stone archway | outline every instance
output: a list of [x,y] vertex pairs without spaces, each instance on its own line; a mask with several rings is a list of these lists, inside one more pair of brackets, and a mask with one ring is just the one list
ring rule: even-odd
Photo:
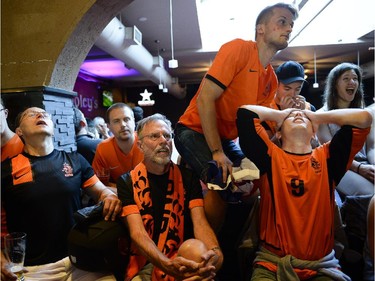
[[30,106],[36,106],[42,108],[51,113],[55,125],[54,144],[57,149],[70,151],[76,149],[75,134],[73,123],[73,107],[72,98],[77,94],[72,91],[81,65],[100,33],[116,14],[134,0],[83,0],[79,1],[71,0],[52,0],[48,1],[40,0],[29,1],[15,0],[2,0],[1,5],[1,39],[1,82],[2,98],[9,111],[8,122],[11,128],[14,129],[14,119],[19,112]]
[[2,0],[1,5],[1,13],[2,21],[1,30],[2,38],[1,42],[2,56],[1,89],[14,89],[44,86],[72,91],[81,64],[100,33],[115,15],[134,0],[99,0],[95,1],[85,0],[78,1],[72,0],[52,0],[48,1],[40,0],[31,1],[13,0]]

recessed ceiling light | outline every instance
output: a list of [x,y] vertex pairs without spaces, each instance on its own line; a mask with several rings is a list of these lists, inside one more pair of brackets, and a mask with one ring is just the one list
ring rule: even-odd
[[137,19],[141,22],[144,22],[148,20],[147,17],[141,17]]

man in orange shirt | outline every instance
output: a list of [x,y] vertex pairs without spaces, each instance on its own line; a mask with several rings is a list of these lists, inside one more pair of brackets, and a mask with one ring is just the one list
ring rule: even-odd
[[[276,109],[283,110],[289,108],[295,108],[316,111],[316,108],[310,103],[306,101],[304,96],[300,95],[305,82],[304,75],[305,77],[304,69],[302,65],[295,61],[287,61],[282,64],[277,68],[275,72],[277,76],[278,81],[278,85],[276,93],[270,105],[271,108]],[[271,139],[276,140],[274,136],[276,132],[276,123],[267,121],[262,124],[268,131]],[[319,144],[318,140],[314,138],[313,143],[314,146],[318,146]]]
[[[260,196],[260,209],[259,230],[260,247],[256,255],[252,280],[351,280],[342,273],[333,249],[334,241],[334,217],[335,201],[334,190],[349,167],[355,155],[362,147],[370,130],[372,116],[364,109],[345,109],[322,112],[313,112],[309,110],[292,109],[277,110],[261,106],[247,105],[240,108],[237,114],[237,124],[241,148],[247,157],[256,164],[261,173]],[[332,123],[342,126],[331,141],[313,149],[311,143],[318,126],[323,123]],[[272,142],[261,123],[266,120],[277,122],[279,128],[276,135],[280,140],[281,148]]]
[[2,98],[0,100],[1,101],[0,110],[0,117],[1,121],[0,125],[1,137],[1,162],[8,158],[12,158],[12,157],[17,155],[22,152],[24,146],[22,141],[17,134],[14,133],[9,127],[7,121],[8,113],[8,109],[5,108],[4,105]]
[[135,132],[135,127],[134,114],[131,108],[127,105],[123,103],[115,103],[106,111],[106,117],[109,123],[109,128],[113,135],[113,136],[101,142],[97,147],[92,166],[95,172],[104,184],[114,187],[119,177],[132,169],[143,160],[143,154],[137,145],[137,136]]
[[[218,168],[222,169],[223,182],[227,182],[227,177],[232,170],[233,163],[245,157],[240,149],[234,142],[238,135],[235,122],[237,108],[245,104],[259,104],[268,106],[273,98],[277,85],[277,79],[270,62],[275,54],[288,46],[288,41],[293,28],[294,22],[298,15],[296,8],[289,4],[279,3],[272,6],[266,7],[259,15],[256,21],[256,29],[255,42],[236,39],[225,44],[221,47],[200,86],[185,112],[180,118],[175,130],[176,137],[175,142],[176,147],[183,160],[196,172],[203,182],[207,183],[208,162],[212,160],[216,161]],[[205,209],[208,220],[215,231],[219,230],[224,219],[226,211],[226,202],[232,200],[233,195],[229,189],[218,191],[209,190],[205,196]]]
[[275,72],[277,76],[278,82],[278,86],[277,91],[271,106],[273,108],[282,110],[288,108],[293,108],[306,109],[316,111],[316,109],[313,105],[306,101],[304,97],[300,95],[305,82],[304,75],[305,77],[304,68],[299,62],[293,61],[287,61],[282,64],[277,68]]

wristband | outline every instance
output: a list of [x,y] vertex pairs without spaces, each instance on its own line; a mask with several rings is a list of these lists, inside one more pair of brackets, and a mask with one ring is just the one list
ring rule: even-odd
[[215,149],[210,151],[212,152],[210,153],[214,154],[219,152],[223,152],[223,150],[221,149]]
[[357,168],[357,172],[359,175],[359,171],[362,164],[363,166],[363,163],[360,163]]

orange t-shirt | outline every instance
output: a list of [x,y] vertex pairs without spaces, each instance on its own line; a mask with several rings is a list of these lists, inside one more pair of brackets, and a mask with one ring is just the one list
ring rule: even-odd
[[[273,98],[277,87],[277,79],[271,64],[264,68],[259,60],[257,46],[255,42],[236,39],[225,44],[221,47],[211,67],[206,75],[206,79],[210,79],[225,90],[216,102],[217,126],[221,138],[230,139],[235,139],[238,135],[235,121],[237,109],[241,106],[247,104],[254,104],[268,106]],[[198,132],[203,133],[197,105],[197,97],[202,89],[203,81],[196,94],[191,101],[184,114],[180,117],[179,122],[184,125]]]
[[142,151],[138,148],[137,143],[137,138],[136,136],[131,150],[128,154],[123,153],[118,145],[114,137],[111,137],[98,144],[92,165],[95,172],[105,169],[109,169],[110,178],[109,181],[115,183],[120,176],[125,173],[131,170],[139,163],[143,160],[143,155]]
[[[271,141],[257,116],[246,109],[240,109],[238,115],[238,123],[240,144],[243,152],[259,168],[262,175],[259,183],[260,194],[259,225],[259,237],[261,245],[268,250],[280,257],[290,255],[299,259],[312,261],[321,259],[332,251],[334,243],[334,188],[348,169],[355,155],[362,147],[370,128],[362,129],[346,126],[338,133],[332,141],[313,149],[311,153],[301,154],[290,153],[283,150]],[[294,269],[302,281],[316,275],[316,271],[308,269]],[[270,262],[256,262],[274,272],[278,271],[276,265]]]
[[1,161],[2,163],[5,159],[10,158],[19,154],[23,151],[24,144],[23,143],[19,136],[17,134],[13,134],[15,135],[6,143],[1,147]]

